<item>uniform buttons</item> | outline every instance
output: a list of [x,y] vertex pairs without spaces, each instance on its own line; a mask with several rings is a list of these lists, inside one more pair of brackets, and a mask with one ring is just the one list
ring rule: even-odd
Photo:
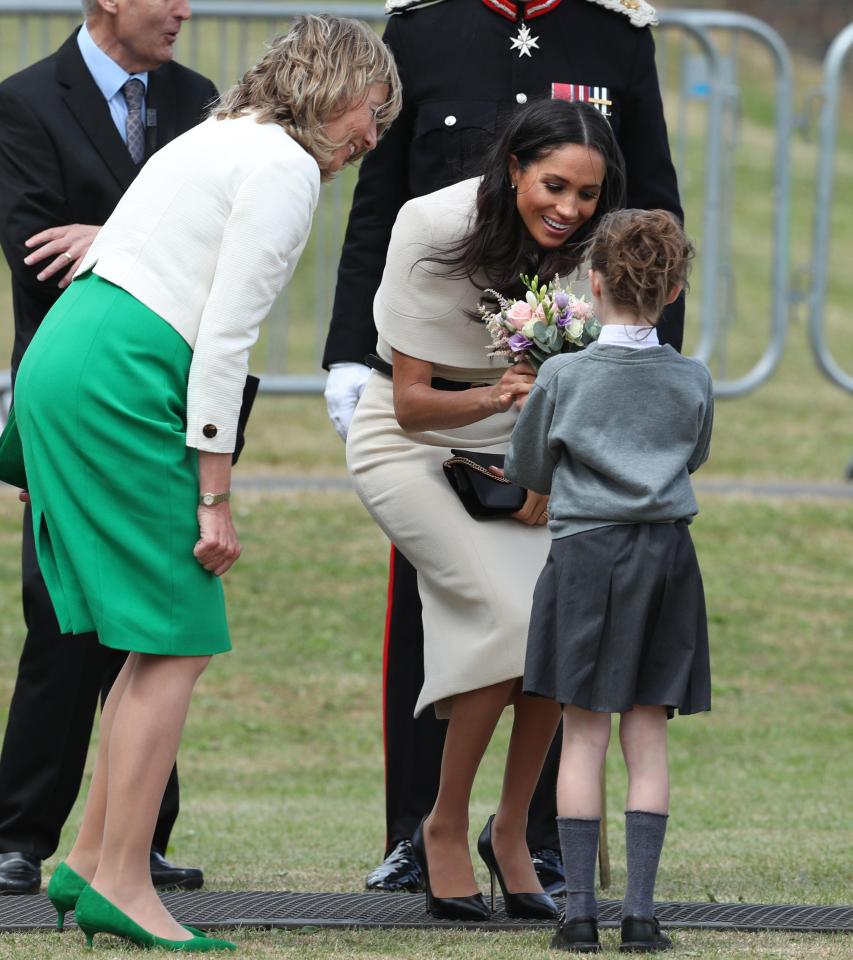
[[203,434],[207,438],[212,438],[216,436],[218,431],[216,426],[212,424],[206,424],[202,429]]
[[516,100],[518,104],[524,104],[527,102],[528,98],[526,94],[522,92],[516,94]]
[[445,125],[452,126],[456,124],[457,118],[453,115],[447,115],[444,120]]

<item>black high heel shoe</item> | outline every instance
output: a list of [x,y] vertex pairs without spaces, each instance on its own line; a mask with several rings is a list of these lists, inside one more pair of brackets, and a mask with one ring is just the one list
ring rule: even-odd
[[416,829],[411,839],[412,849],[423,873],[425,886],[427,911],[436,918],[454,920],[470,921],[489,920],[491,914],[481,893],[465,897],[441,898],[433,896],[430,882],[428,864],[423,832],[423,819]]
[[493,847],[491,832],[494,815],[491,815],[478,839],[477,847],[480,856],[489,870],[491,887],[491,900],[492,910],[495,910],[495,878],[497,878],[503,896],[505,910],[508,916],[516,918],[539,919],[556,919],[558,915],[557,907],[551,897],[544,893],[510,893],[507,889]]

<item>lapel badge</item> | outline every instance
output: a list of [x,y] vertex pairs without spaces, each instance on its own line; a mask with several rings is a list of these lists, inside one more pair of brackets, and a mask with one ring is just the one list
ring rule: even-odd
[[609,97],[609,92],[607,87],[578,84],[556,83],[551,84],[551,99],[562,99],[572,102],[586,102],[593,106],[606,117],[610,118],[613,102]]

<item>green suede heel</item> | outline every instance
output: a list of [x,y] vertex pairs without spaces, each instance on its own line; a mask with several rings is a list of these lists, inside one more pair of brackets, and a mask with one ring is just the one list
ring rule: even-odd
[[61,862],[51,877],[47,891],[47,895],[57,912],[57,930],[62,931],[64,927],[64,919],[66,913],[75,909],[79,896],[88,884],[87,880],[77,873],[64,862]]
[[202,952],[218,950],[235,950],[237,946],[229,941],[207,937],[200,933],[194,933],[191,939],[178,941],[157,937],[144,929],[123,912],[90,886],[87,886],[78,899],[75,913],[77,924],[86,936],[87,943],[90,948],[96,933],[107,933],[124,938],[144,948],[157,948],[182,952]]

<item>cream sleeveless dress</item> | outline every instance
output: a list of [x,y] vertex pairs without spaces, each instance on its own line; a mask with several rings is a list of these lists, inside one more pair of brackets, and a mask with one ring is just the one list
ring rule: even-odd
[[[452,696],[522,676],[533,589],[551,547],[546,526],[532,527],[510,519],[476,521],[468,515],[444,476],[442,466],[452,447],[504,453],[517,415],[515,408],[470,425],[445,431],[407,432],[399,426],[394,413],[391,379],[375,371],[370,377],[355,414],[347,439],[347,460],[356,491],[379,526],[416,569],[423,610],[425,681],[414,712],[416,716],[432,703],[439,717],[447,716]],[[434,377],[481,384],[498,382],[506,362],[487,357],[489,338],[484,325],[465,313],[476,309],[481,290],[468,280],[437,276],[440,266],[417,261],[462,236],[469,226],[478,182],[476,178],[410,201],[401,210],[393,231],[382,281],[374,302],[379,355],[391,362],[391,348],[432,363]]]

